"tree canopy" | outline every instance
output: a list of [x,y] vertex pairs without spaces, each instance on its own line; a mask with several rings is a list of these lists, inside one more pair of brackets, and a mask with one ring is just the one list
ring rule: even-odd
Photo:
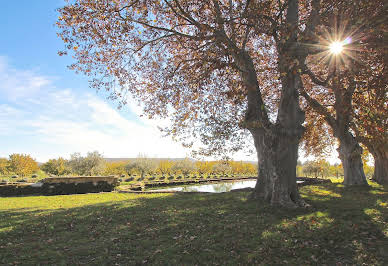
[[286,3],[273,1],[105,1],[97,2],[84,0],[60,9],[60,16],[57,24],[61,31],[59,35],[66,44],[66,50],[59,53],[64,54],[71,50],[77,62],[70,68],[90,76],[92,86],[98,89],[105,89],[111,93],[109,98],[116,99],[125,104],[129,93],[141,102],[145,112],[150,117],[160,116],[171,120],[171,127],[163,129],[190,147],[193,139],[199,139],[208,148],[206,153],[222,154],[226,151],[235,151],[247,146],[247,131],[243,131],[247,105],[247,90],[243,87],[240,75],[244,53],[249,55],[254,72],[261,87],[257,99],[261,122],[268,124],[276,119],[276,107],[279,102],[280,84],[276,61],[277,54],[273,37],[287,39],[289,34],[284,26]]

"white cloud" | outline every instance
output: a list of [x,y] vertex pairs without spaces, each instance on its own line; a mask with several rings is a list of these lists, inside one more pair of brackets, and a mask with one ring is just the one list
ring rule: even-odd
[[35,95],[44,87],[50,86],[52,82],[52,78],[38,74],[33,71],[29,70],[18,70],[13,68],[9,66],[7,58],[3,56],[0,56],[0,96],[11,101],[16,101],[30,96]]
[[[45,161],[51,158],[62,156],[67,157],[74,152],[85,152],[97,150],[107,157],[135,157],[140,153],[146,154],[153,157],[182,157],[188,155],[189,151],[184,149],[181,145],[169,139],[161,137],[161,133],[157,130],[156,123],[136,116],[141,110],[133,101],[126,108],[126,112],[122,112],[112,107],[97,96],[87,92],[70,89],[61,89],[57,88],[53,78],[46,77],[29,70],[18,70],[9,66],[5,58],[0,56],[0,99],[0,149],[0,156],[7,156],[13,153],[29,153],[39,161]],[[129,113],[129,117],[138,118],[132,120],[126,117],[125,113]],[[2,97],[6,102],[1,102]]]
[[[65,146],[68,153],[74,152],[78,151],[84,153],[88,151],[98,150],[108,157],[135,157],[141,152],[153,157],[168,157],[185,156],[187,151],[182,148],[180,144],[175,143],[170,140],[161,137],[160,133],[155,127],[141,125],[125,118],[120,113],[98,98],[87,94],[83,99],[77,99],[79,108],[71,110],[76,117],[79,114],[89,114],[83,121],[76,121],[58,117],[54,114],[41,116],[37,119],[28,122],[37,134],[49,145],[56,145]],[[73,106],[77,104],[69,102],[69,106]],[[54,101],[50,101],[55,105],[58,104]]]
[[23,112],[17,109],[5,104],[0,104],[0,137],[2,136],[6,136],[12,134],[16,130],[17,126],[17,119],[21,117]]

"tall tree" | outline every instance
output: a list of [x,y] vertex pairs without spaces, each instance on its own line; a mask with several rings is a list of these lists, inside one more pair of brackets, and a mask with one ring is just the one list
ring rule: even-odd
[[[384,1],[367,2],[363,1],[325,1],[319,10],[326,12],[324,16],[317,12],[320,27],[316,29],[315,34],[312,38],[318,40],[315,44],[322,44],[310,47],[317,51],[315,55],[308,57],[301,57],[302,67],[303,72],[307,74],[304,80],[305,84],[302,94],[311,107],[325,119],[339,143],[338,152],[344,168],[344,185],[367,185],[361,157],[362,149],[351,127],[357,112],[354,103],[365,91],[365,83],[367,79],[361,78],[370,72],[368,61],[377,68],[376,62],[370,62],[370,48],[368,39],[373,35],[372,28],[382,24],[380,17],[384,15]],[[366,22],[367,16],[373,17]],[[323,40],[326,40],[326,45],[322,45]],[[367,122],[361,119],[358,123]]]
[[[111,92],[111,98],[120,99],[125,105],[128,92],[144,104],[144,112],[150,116],[170,117],[172,124],[166,131],[180,140],[185,140],[187,136],[198,138],[213,152],[238,150],[247,139],[247,131],[253,138],[259,162],[259,178],[252,198],[263,198],[272,204],[287,206],[305,206],[298,192],[295,173],[299,141],[303,133],[304,114],[299,107],[298,91],[302,85],[297,62],[299,47],[298,41],[301,21],[300,10],[304,10],[306,18],[314,14],[296,0],[275,1],[271,0],[247,0],[243,1],[225,0],[127,0],[107,1],[77,0],[59,9],[60,15],[58,23],[60,36],[66,44],[66,50],[59,53],[64,54],[69,50],[73,51],[76,62],[70,68],[91,76],[91,85],[98,89],[104,88]],[[305,29],[310,31],[310,26]]]
[[388,92],[388,51],[387,47],[388,39],[388,18],[386,14],[388,13],[388,2],[384,1],[375,1],[374,4],[378,3],[377,9],[379,10],[373,19],[367,35],[363,36],[363,41],[366,45],[366,53],[362,59],[363,71],[356,79],[364,89],[355,98],[355,109],[352,127],[358,140],[366,146],[369,151],[373,156],[375,164],[374,171],[374,180],[382,184],[388,184]]

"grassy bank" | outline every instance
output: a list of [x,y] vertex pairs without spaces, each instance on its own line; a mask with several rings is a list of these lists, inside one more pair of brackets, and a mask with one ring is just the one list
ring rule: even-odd
[[388,248],[388,189],[375,184],[370,188],[345,188],[337,183],[302,187],[301,192],[304,198],[314,207],[310,209],[287,210],[275,208],[263,203],[247,201],[248,193],[196,194],[150,194],[142,195],[111,193],[41,197],[24,197],[0,198],[0,265],[25,264],[48,264],[65,265],[69,264],[120,265],[149,263],[158,264],[208,264],[212,265],[227,264],[304,264],[369,264],[379,265],[388,264],[387,252]]

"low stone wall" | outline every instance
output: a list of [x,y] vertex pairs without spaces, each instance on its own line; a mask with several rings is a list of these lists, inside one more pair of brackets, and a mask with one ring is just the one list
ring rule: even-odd
[[0,196],[13,196],[37,194],[50,195],[79,194],[92,193],[104,192],[108,192],[113,191],[115,187],[119,185],[118,178],[111,176],[103,176],[83,177],[77,176],[79,177],[52,177],[44,179],[37,183],[31,184],[10,184],[0,186]]
[[22,183],[24,184],[17,184],[14,183],[10,184],[4,184],[0,185],[0,196],[6,196],[4,197],[11,196],[19,196],[26,195],[41,194],[42,190],[41,191],[41,187],[35,187],[30,184]]

